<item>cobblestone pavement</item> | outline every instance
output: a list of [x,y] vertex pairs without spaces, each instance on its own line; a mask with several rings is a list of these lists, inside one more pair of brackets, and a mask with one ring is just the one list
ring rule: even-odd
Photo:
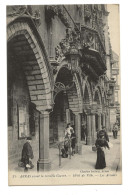
[[[82,155],[76,154],[69,159],[70,158],[61,158],[61,167],[59,167],[59,151],[57,147],[50,148],[51,169],[52,170],[56,171],[63,170],[83,170],[81,169],[87,170],[91,170],[95,169],[95,165],[96,161],[97,153],[93,151],[91,146],[88,146],[83,143],[82,146]],[[111,142],[113,146],[110,150],[106,149],[105,151],[105,155],[107,167],[105,169],[113,170],[114,171],[121,170],[120,153],[120,136],[116,139],[113,138],[111,133],[109,134],[110,144]],[[35,154],[35,157],[33,161],[34,167],[34,169],[28,171],[32,171],[32,172],[37,170],[37,164],[38,154]],[[18,163],[14,164],[13,164],[12,168],[19,172],[23,172],[24,170],[24,169],[17,166]]]

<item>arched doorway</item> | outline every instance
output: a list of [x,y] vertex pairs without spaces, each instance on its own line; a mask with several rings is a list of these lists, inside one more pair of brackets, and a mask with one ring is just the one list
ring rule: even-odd
[[55,100],[55,104],[53,110],[50,114],[50,143],[53,143],[57,141],[62,141],[64,137],[64,133],[66,126],[67,121],[66,118],[66,112],[68,108],[69,110],[68,99],[67,95],[65,91],[61,91],[61,92],[57,94]]
[[[46,53],[44,46],[36,30],[35,26],[31,25],[31,28],[27,22],[22,22],[22,18],[19,23],[18,20],[14,21],[8,25],[7,30],[8,35],[7,50],[8,62],[7,66],[8,70],[8,108],[9,140],[9,159],[16,162],[21,156],[21,152],[23,144],[25,141],[24,137],[32,136],[32,144],[35,155],[35,159],[39,160],[46,159],[43,163],[41,160],[41,165],[43,169],[46,163],[48,168],[49,154],[49,131],[44,134],[45,129],[44,126],[44,118],[43,114],[45,110],[48,110],[52,108],[52,92],[52,86],[54,83]],[[13,152],[14,156],[12,158],[10,157]]]
[[[80,95],[80,93],[78,96],[77,86],[76,88],[77,83],[76,79],[76,75],[72,74],[71,70],[65,67],[62,67],[59,71],[57,76],[56,79],[54,90],[54,104],[53,111],[50,115],[50,136],[51,142],[56,141],[56,140],[59,141],[63,140],[66,126],[67,126],[67,123],[71,123],[71,124],[76,131],[77,136],[78,134],[80,135],[78,136],[80,140],[81,120],[80,109],[80,104],[81,100],[79,99]],[[80,115],[79,122],[80,123],[76,123],[76,119],[78,115]],[[79,124],[79,128],[78,126]]]

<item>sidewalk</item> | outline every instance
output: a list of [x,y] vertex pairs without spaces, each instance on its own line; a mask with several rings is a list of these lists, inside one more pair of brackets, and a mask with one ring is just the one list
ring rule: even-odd
[[[61,167],[59,167],[59,150],[56,146],[56,148],[50,148],[51,169],[52,170],[56,171],[65,170],[83,170],[81,169],[88,170],[95,170],[95,165],[97,156],[97,152],[92,151],[92,146],[89,146],[82,144],[82,155],[76,154],[69,159],[70,158],[61,158]],[[117,171],[122,168],[118,166],[122,163],[120,163],[120,136],[116,139],[113,138],[112,133],[109,133],[109,137],[110,141],[113,145],[113,146],[110,150],[106,149],[105,151],[105,155],[107,167],[104,169],[114,170],[112,171]],[[34,169],[30,170],[28,170],[32,172],[37,170],[37,164],[38,154],[35,154],[35,158],[33,159]],[[18,163],[14,164],[13,164],[12,168],[16,170],[14,171],[23,172],[24,170],[24,169],[17,166]]]
[[[95,169],[95,165],[97,156],[97,152],[92,151],[92,146],[88,146],[83,144],[82,147],[82,155],[77,154],[71,157],[71,159],[68,159],[62,158],[61,167],[59,167],[59,159],[53,159],[52,162],[52,170],[74,170],[72,169],[76,170],[78,169],[78,170],[82,169],[87,170],[91,169],[91,170]],[[113,146],[110,150],[106,149],[105,151],[105,155],[107,167],[105,169],[113,170],[117,171],[120,161],[120,136],[118,136],[118,139],[115,139],[113,138],[111,132],[109,135],[110,143],[114,144],[113,145]],[[52,156],[53,154],[53,148],[52,150]],[[58,158],[58,155],[55,156]]]

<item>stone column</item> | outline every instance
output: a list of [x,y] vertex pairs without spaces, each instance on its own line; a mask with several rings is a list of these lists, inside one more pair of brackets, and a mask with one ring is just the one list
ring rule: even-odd
[[66,109],[66,124],[70,123],[71,122],[70,115],[70,110],[68,109]]
[[103,126],[106,127],[106,120],[105,113],[103,113]]
[[101,114],[98,114],[98,130],[101,130]]
[[91,115],[89,113],[87,116],[87,145],[92,145],[92,138],[91,125]]
[[75,123],[76,137],[77,138],[76,151],[79,153],[77,154],[82,154],[82,146],[80,142],[81,138],[81,118],[80,113],[75,113]]
[[108,133],[110,130],[110,110],[108,108],[108,114],[106,114],[106,129]]
[[96,131],[95,118],[95,114],[93,114],[91,115],[92,123],[92,145],[95,145],[96,137]]
[[39,171],[43,171],[50,170],[51,166],[51,165],[49,157],[49,112],[47,111],[45,111],[40,114],[40,121],[39,138],[39,159],[37,163],[37,170]]

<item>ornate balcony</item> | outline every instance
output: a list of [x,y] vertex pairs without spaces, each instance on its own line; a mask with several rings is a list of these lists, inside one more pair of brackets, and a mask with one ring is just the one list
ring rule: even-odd
[[97,52],[95,53],[99,53],[102,61],[105,66],[105,50],[103,42],[101,40],[99,35],[97,31],[91,28],[83,26],[82,28],[81,26],[81,36],[83,44],[91,50]]
[[93,76],[91,77],[96,79],[105,72],[107,68],[106,67],[106,63],[105,54],[106,56],[104,45],[103,45],[101,40],[97,31],[89,27],[82,26],[81,29],[81,43],[83,43],[83,62],[85,71],[89,74]]

